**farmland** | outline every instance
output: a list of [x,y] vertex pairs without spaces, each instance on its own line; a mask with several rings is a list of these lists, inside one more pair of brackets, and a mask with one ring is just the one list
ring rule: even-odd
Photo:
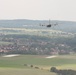
[[[76,45],[75,47],[76,39],[76,35],[75,33],[65,32],[57,30],[47,29],[49,28],[43,29],[39,29],[23,28],[0,28],[0,74],[3,75],[25,75],[23,74],[28,75],[56,75],[55,73],[51,72],[50,73],[50,68],[54,66],[55,67],[58,69],[69,69],[76,70],[76,53],[75,55],[76,49]],[[10,57],[6,57],[6,55],[10,54],[8,55],[13,54],[19,54],[19,56]],[[54,58],[47,58],[51,56]],[[53,55],[55,56],[52,56]]]
[[3,34],[8,35],[9,34],[13,34],[11,35],[15,34],[18,35],[16,34],[27,35],[32,35],[46,37],[51,38],[64,37],[65,38],[74,37],[74,34],[72,33],[63,32],[58,30],[54,30],[46,28],[47,29],[32,29],[28,28],[30,29],[24,28],[0,28],[0,33]]
[[[0,74],[2,75],[6,75],[4,74],[9,75],[14,75],[12,74],[17,75],[23,74],[22,75],[26,74],[31,75],[31,73],[34,75],[38,74],[39,75],[45,75],[43,74],[48,75],[56,75],[54,73],[50,72],[49,71],[52,66],[54,66],[59,69],[71,69],[76,70],[76,60],[75,55],[65,55],[67,56],[63,55],[58,55],[57,57],[51,58],[45,58],[49,56],[45,55],[18,55],[20,56],[12,57],[6,57],[0,56]],[[35,69],[35,67],[39,67],[39,69]],[[33,66],[31,69],[30,65],[34,65]],[[23,64],[27,64],[27,66],[25,65]]]
[[11,68],[13,69],[9,68],[5,69],[6,68],[0,68],[0,74],[3,75],[57,75],[55,73],[51,73],[46,71],[44,71],[33,69],[23,69]]

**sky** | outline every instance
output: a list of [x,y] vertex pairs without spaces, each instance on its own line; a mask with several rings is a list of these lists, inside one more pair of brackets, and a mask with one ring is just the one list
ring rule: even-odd
[[29,19],[33,20],[31,19],[36,20],[50,20],[48,19],[55,20],[59,20],[72,21],[76,21],[76,0],[0,0],[0,19]]

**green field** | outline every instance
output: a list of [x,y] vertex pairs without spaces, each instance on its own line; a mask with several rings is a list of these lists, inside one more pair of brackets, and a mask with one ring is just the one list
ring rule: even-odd
[[33,35],[47,37],[52,38],[53,37],[57,38],[58,37],[70,38],[74,37],[74,34],[70,33],[69,32],[66,36],[66,32],[56,30],[48,29],[34,29],[20,28],[0,28],[0,32],[1,34],[8,35],[9,34],[10,36],[10,34],[14,35],[12,34],[20,35],[24,34],[22,35]]
[[[48,58],[50,59],[46,58],[48,56],[46,55],[39,55],[41,56],[37,55],[19,55],[21,56],[13,57],[4,57],[0,56],[0,74],[3,75],[25,75],[23,74],[28,75],[56,75],[56,74],[49,72],[50,68],[53,66],[54,66],[59,69],[72,69],[76,70],[76,55],[66,55],[58,56],[54,58]],[[29,66],[24,66],[24,64],[27,64]],[[30,65],[34,65],[33,66],[31,69]],[[39,67],[39,69],[34,68],[36,67]]]
[[5,69],[6,68],[0,68],[0,75],[55,75],[57,74],[53,73],[47,71],[34,69],[21,69],[11,68],[13,69],[9,68]]
[[8,42],[0,41],[0,45],[5,45],[14,44],[12,42]]

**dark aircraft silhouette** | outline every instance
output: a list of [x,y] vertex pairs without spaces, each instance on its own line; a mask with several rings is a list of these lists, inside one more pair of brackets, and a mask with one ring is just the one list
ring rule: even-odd
[[44,27],[42,26],[49,28],[53,26],[59,25],[57,24],[59,23],[54,23],[54,24],[50,22],[50,19],[48,24],[41,24],[41,23],[37,25],[22,25],[26,27],[32,27],[41,26]]
[[43,25],[40,24],[40,26],[43,26],[50,27],[58,25],[57,23],[53,24],[50,23],[50,19],[49,21],[49,24]]

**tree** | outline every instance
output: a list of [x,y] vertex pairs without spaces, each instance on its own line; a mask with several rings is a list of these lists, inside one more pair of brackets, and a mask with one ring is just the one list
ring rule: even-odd
[[56,67],[51,67],[50,72],[57,72],[57,71]]

